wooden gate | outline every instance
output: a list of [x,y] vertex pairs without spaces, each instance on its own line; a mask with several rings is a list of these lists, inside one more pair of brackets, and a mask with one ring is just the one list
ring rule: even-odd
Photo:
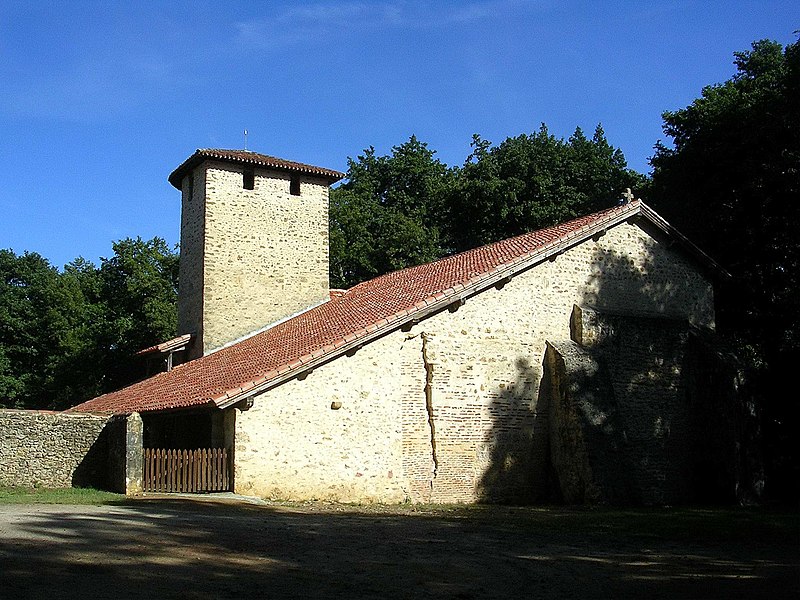
[[188,493],[231,491],[232,485],[230,458],[227,449],[221,448],[186,450],[144,448],[143,488],[144,492],[157,492]]

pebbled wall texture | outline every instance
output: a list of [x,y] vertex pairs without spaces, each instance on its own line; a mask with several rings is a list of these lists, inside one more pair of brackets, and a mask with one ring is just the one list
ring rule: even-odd
[[342,356],[314,370],[303,380],[293,380],[256,397],[252,408],[236,417],[235,491],[287,499],[329,499],[347,501],[473,502],[478,501],[528,502],[549,499],[553,488],[551,479],[548,410],[538,402],[546,340],[569,339],[573,305],[589,305],[616,312],[681,319],[702,327],[714,328],[712,283],[677,251],[659,242],[659,234],[634,221],[624,223],[514,277],[501,289],[491,287],[470,298],[457,311],[436,313],[407,331],[396,330],[362,348],[353,356]]

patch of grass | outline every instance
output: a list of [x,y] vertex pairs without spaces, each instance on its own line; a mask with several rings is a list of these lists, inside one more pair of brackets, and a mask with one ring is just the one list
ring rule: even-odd
[[87,505],[97,505],[119,503],[127,499],[125,495],[89,488],[62,488],[58,489],[14,487],[0,487],[0,504],[64,504]]

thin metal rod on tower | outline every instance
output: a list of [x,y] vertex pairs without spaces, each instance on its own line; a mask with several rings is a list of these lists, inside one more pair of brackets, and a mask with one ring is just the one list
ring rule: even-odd
[[248,133],[247,129],[244,129],[244,149],[246,152],[247,148],[247,139]]

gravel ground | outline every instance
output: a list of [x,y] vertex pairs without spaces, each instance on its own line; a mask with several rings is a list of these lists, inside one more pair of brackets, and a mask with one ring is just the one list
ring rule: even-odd
[[596,521],[585,511],[499,507],[462,508],[368,507],[322,504],[283,505],[214,498],[203,500],[149,497],[117,506],[0,505],[0,598],[165,598],[188,599],[211,598],[616,598],[784,598],[800,596],[800,538],[762,539],[726,544],[717,536],[706,542],[658,533],[641,533]]

